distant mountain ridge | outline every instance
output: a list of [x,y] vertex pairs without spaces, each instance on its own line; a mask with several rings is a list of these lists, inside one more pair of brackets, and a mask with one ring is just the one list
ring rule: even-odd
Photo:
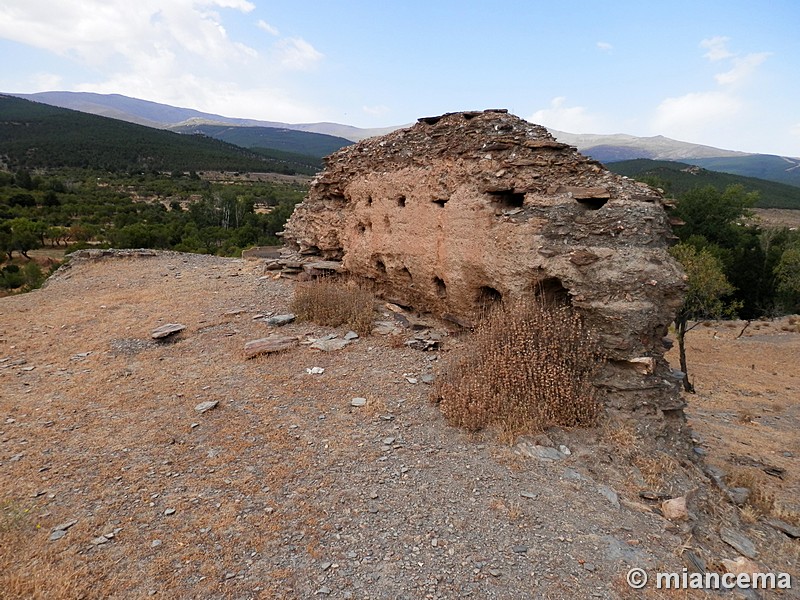
[[318,158],[322,158],[354,142],[345,138],[323,134],[295,130],[284,128],[223,125],[200,123],[194,123],[168,127],[170,131],[185,134],[199,134],[250,149],[265,148],[308,155]]
[[0,94],[0,157],[9,168],[86,168],[116,171],[193,171],[214,170],[313,174],[319,169],[319,159],[274,151],[264,152],[248,149],[206,136],[186,135],[111,118]]
[[319,123],[296,124],[248,119],[234,118],[132,98],[116,94],[102,94],[86,92],[72,92],[53,91],[30,94],[8,94],[18,97],[59,107],[91,113],[158,128],[169,128],[188,125],[230,125],[256,127],[269,127],[289,129],[329,135],[356,141],[394,131],[397,127],[366,129],[340,124],[323,122]]
[[[641,158],[689,163],[711,170],[749,177],[755,177],[800,187],[800,158],[740,152],[674,140],[663,136],[641,137],[624,134],[573,134],[551,129],[550,131],[558,140],[576,147],[584,154],[604,163],[610,163]],[[12,94],[18,97],[158,128],[183,131],[209,126],[264,127],[328,135],[356,142],[366,138],[391,132],[404,126],[364,129],[336,123],[317,123],[295,124],[228,117],[122,96],[80,92],[62,92],[53,91],[33,94]],[[233,137],[242,137],[241,132],[230,132],[224,134]]]
[[[690,158],[731,157],[742,157],[753,156],[748,153],[720,149],[708,146],[675,140],[663,136],[641,137],[625,134],[575,134],[549,129],[550,133],[560,141],[575,146],[583,153],[589,152],[592,157],[603,162],[613,162],[617,160],[628,160],[632,158],[647,158],[655,160],[684,160]],[[616,153],[636,155],[618,159],[608,156]]]
[[623,134],[602,135],[592,134],[572,134],[554,130],[549,131],[560,141],[575,146],[584,154],[604,163],[612,163],[640,159],[675,161],[702,167],[708,170],[767,180],[800,187],[800,158],[785,157],[776,155],[757,154],[718,149],[713,147],[674,140],[663,136],[639,137]]

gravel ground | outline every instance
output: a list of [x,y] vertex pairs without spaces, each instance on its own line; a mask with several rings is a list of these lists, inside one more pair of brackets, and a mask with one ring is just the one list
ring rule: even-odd
[[[283,353],[245,360],[244,343],[277,332],[306,339],[347,332],[301,322],[273,328],[257,316],[287,313],[294,282],[265,275],[259,262],[172,253],[76,262],[39,291],[0,300],[0,488],[6,524],[0,528],[0,596],[55,598],[355,598],[359,599],[476,598],[661,598],[665,592],[629,590],[624,579],[629,567],[681,572],[688,549],[715,559],[737,556],[708,533],[736,511],[699,477],[700,467],[684,460],[660,457],[660,468],[675,469],[671,495],[694,494],[693,524],[668,522],[640,493],[660,476],[635,466],[645,455],[618,435],[550,431],[548,443],[570,447],[570,455],[555,461],[526,457],[490,433],[470,434],[446,425],[421,377],[436,372],[438,353],[409,349],[401,343],[410,336],[367,336],[335,352],[318,352],[303,344]],[[150,339],[151,330],[167,323],[182,323],[186,329],[164,343]],[[757,543],[770,545],[777,533],[759,530]],[[199,414],[195,405],[217,400],[217,407]],[[460,343],[447,336],[442,351]],[[673,597],[707,597],[698,591]],[[367,399],[363,406],[352,406],[355,397]]]

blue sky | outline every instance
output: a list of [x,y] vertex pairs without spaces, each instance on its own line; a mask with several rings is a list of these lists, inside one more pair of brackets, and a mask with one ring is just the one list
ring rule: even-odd
[[446,0],[390,2],[361,1],[165,0],[0,0],[0,91],[14,93],[60,90],[114,93],[230,116],[289,122],[333,121],[368,128],[410,123],[419,117],[466,109],[505,108],[526,119],[572,133],[626,133],[643,136],[657,135],[729,149],[800,157],[800,3],[796,0],[685,0],[531,1],[457,2]]

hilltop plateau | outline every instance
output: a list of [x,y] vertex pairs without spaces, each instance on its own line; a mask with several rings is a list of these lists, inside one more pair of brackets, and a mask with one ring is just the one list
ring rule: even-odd
[[[245,359],[244,343],[276,331],[305,341],[348,332],[303,322],[271,327],[264,318],[287,312],[297,282],[264,272],[262,262],[169,252],[135,251],[101,253],[95,250],[73,260],[38,291],[0,299],[0,499],[0,588],[8,598],[506,598],[664,598],[663,590],[629,590],[624,576],[631,567],[680,572],[685,567],[718,570],[741,553],[720,539],[733,531],[754,543],[756,564],[797,577],[798,541],[735,507],[705,472],[700,454],[729,473],[752,469],[751,481],[764,481],[786,514],[798,510],[798,378],[791,366],[800,346],[800,335],[790,322],[754,324],[737,340],[738,327],[698,328],[689,338],[690,360],[696,360],[697,395],[689,398],[688,412],[698,448],[696,458],[659,452],[621,427],[584,431],[553,430],[513,446],[492,432],[469,434],[448,425],[430,400],[430,376],[437,377],[441,357],[470,343],[470,335],[408,311],[400,319],[378,300],[376,319],[394,323],[382,330],[397,334],[361,336],[339,351],[319,352],[302,343],[284,353]],[[419,331],[405,328],[402,320],[439,334],[442,348],[424,353],[404,344]],[[662,515],[661,498],[689,496],[689,521],[670,521]],[[170,322],[187,326],[172,341],[156,342],[150,332]],[[681,598],[717,597],[691,590],[674,595]],[[205,402],[217,403],[213,410],[197,411]]]

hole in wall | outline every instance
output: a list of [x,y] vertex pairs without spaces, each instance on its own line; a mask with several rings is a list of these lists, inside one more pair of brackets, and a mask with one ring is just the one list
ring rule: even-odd
[[442,116],[437,116],[433,117],[424,117],[418,120],[425,123],[429,125],[433,125],[437,123],[441,120]]
[[491,198],[492,202],[498,203],[501,208],[522,208],[524,204],[525,193],[514,192],[514,190],[502,190],[500,191],[487,192]]
[[597,210],[601,208],[608,202],[608,198],[583,198],[579,199],[575,199],[578,203],[590,210]]
[[410,271],[407,267],[404,266],[401,270],[401,272],[404,278],[409,282],[413,281],[413,278]]
[[438,298],[443,299],[447,297],[447,291],[445,282],[439,277],[434,277],[433,281],[435,286],[435,292]]
[[406,205],[406,196],[402,195],[398,197],[396,201],[398,206],[401,207],[405,207]]
[[370,206],[373,204],[373,199],[371,195],[368,195],[367,198],[367,205]]
[[477,298],[478,303],[483,307],[489,306],[498,303],[502,301],[502,293],[495,288],[488,286],[481,286],[478,291]]
[[374,262],[375,267],[377,271],[381,274],[386,274],[387,271],[386,266],[382,259],[378,258],[376,258]]
[[439,198],[441,199],[436,199],[432,200],[432,202],[440,207],[444,207],[446,203],[447,203],[449,199],[445,198]]
[[536,297],[544,298],[547,301],[559,304],[571,304],[571,298],[568,290],[557,277],[547,277],[536,282],[534,289],[534,293]]

